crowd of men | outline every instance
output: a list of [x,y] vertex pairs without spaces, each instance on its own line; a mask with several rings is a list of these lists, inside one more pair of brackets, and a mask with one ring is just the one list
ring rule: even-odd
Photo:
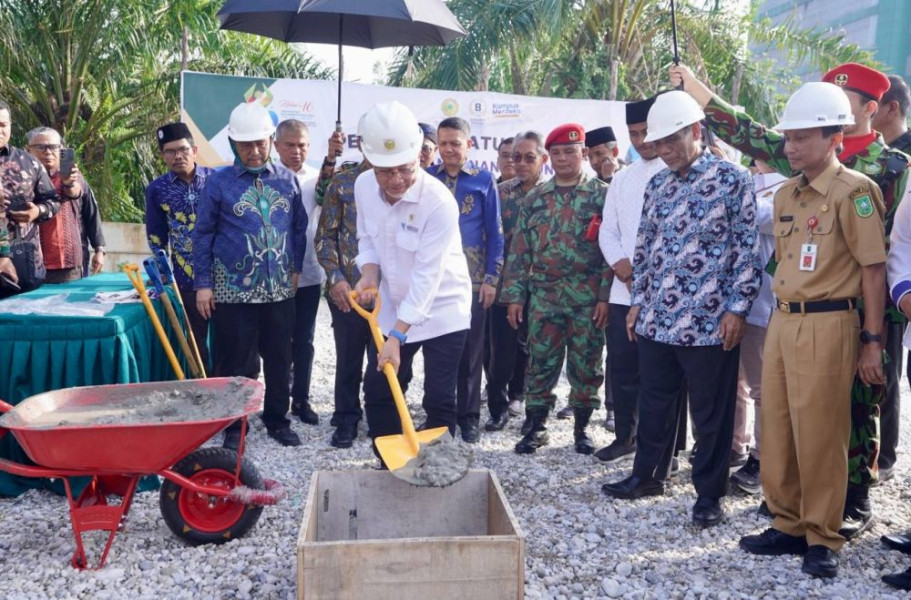
[[[169,251],[197,340],[211,339],[213,375],[265,377],[264,423],[269,435],[284,446],[300,445],[288,412],[310,425],[319,423],[309,396],[316,316],[325,289],[336,349],[332,447],[350,448],[365,416],[370,438],[402,432],[382,366],[391,362],[407,392],[415,354],[424,352],[423,428],[445,427],[470,444],[525,414],[515,453],[532,454],[549,443],[548,427],[564,362],[570,386],[567,406],[554,416],[573,419],[574,450],[608,464],[633,459],[629,476],[603,485],[604,494],[622,500],[661,495],[678,468],[690,421],[695,444],[689,454],[696,497],[691,520],[706,528],[721,522],[730,485],[765,497],[758,511],[772,519],[769,529],[740,539],[741,549],[758,555],[802,554],[804,572],[822,578],[838,574],[838,549],[873,523],[870,487],[893,476],[898,438],[902,341],[911,307],[910,92],[903,80],[851,62],[796,90],[776,127],[768,129],[717,96],[684,65],[670,68],[671,91],[625,105],[632,162],[619,156],[614,122],[592,130],[570,122],[548,132],[522,131],[498,145],[499,178],[472,165],[470,124],[455,116],[429,126],[398,102],[377,104],[358,123],[360,162],[337,165],[345,137],[334,132],[319,171],[306,164],[310,132],[300,120],[278,122],[258,102],[241,104],[232,112],[227,129],[235,164],[215,171],[197,164],[194,139],[185,123],[161,126],[156,140],[168,172],[147,186],[146,215],[149,247]],[[83,275],[88,253],[72,241],[88,238],[95,250],[91,269],[100,269],[104,255],[93,195],[76,167],[60,173],[60,135],[45,127],[28,133],[30,155],[9,145],[9,108],[0,102],[0,190],[13,240],[40,240],[49,281],[66,281]],[[612,443],[597,450],[587,432],[603,386]],[[378,353],[365,320],[352,311],[352,301],[368,306],[378,300],[385,345]],[[13,283],[24,276],[12,262],[5,221],[0,229],[0,273]],[[911,555],[911,533],[883,537],[886,545]],[[224,446],[237,449],[242,431],[234,425],[225,432]],[[911,590],[911,569],[883,580]],[[731,147],[750,159],[750,170],[738,164]],[[484,393],[490,419],[480,423]]]

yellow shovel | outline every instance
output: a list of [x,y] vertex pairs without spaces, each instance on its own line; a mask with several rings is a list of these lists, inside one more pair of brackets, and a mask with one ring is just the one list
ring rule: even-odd
[[[407,408],[401,388],[394,368],[389,362],[383,366],[383,371],[387,378],[404,433],[375,438],[374,442],[383,460],[393,475],[415,485],[427,486],[427,481],[414,475],[415,464],[422,444],[426,445],[436,439],[449,435],[449,430],[446,426],[417,432]],[[373,310],[368,312],[357,303],[358,294],[353,290],[350,294],[351,304],[355,311],[368,321],[377,349],[381,354],[384,344],[384,339],[377,320],[380,307],[380,298],[377,293]]]
[[178,379],[185,380],[185,375],[179,363],[168,338],[162,326],[158,315],[147,294],[143,279],[139,272],[139,267],[135,264],[125,264],[122,268],[138,293],[164,349],[170,363]]

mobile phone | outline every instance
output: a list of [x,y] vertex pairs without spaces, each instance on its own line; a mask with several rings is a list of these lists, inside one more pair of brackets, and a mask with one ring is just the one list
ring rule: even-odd
[[60,170],[62,178],[66,178],[71,176],[75,163],[75,153],[73,148],[61,148],[60,153]]
[[21,287],[14,281],[5,273],[0,273],[0,287],[9,289],[13,291],[17,292],[21,291]]
[[28,202],[25,196],[21,194],[16,194],[10,197],[9,204],[7,210],[10,211],[20,211],[27,210],[27,206]]

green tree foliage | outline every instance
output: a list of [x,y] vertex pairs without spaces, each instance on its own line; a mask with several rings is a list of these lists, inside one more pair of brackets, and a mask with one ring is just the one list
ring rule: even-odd
[[[673,58],[672,30],[669,0],[450,0],[448,5],[470,34],[445,48],[417,48],[411,57],[402,52],[388,75],[390,85],[466,90],[472,89],[568,98],[639,99],[666,87],[667,69]],[[715,87],[720,95],[744,106],[759,119],[772,122],[786,95],[799,81],[794,65],[808,64],[813,71],[823,71],[838,63],[852,60],[875,64],[870,53],[843,41],[843,36],[796,29],[790,22],[775,26],[768,21],[758,21],[744,0],[677,0],[678,45],[681,59]],[[771,53],[786,59],[786,68],[771,58]]]
[[249,35],[218,31],[216,15],[222,1],[202,0],[3,0],[0,22],[0,95],[12,105],[16,143],[23,144],[25,131],[40,125],[51,126],[63,133],[67,144],[76,148],[84,174],[95,189],[105,220],[142,221],[144,187],[162,168],[152,132],[161,124],[179,118],[179,74],[183,61],[190,70],[224,74],[327,79],[331,74],[321,64],[279,42]]

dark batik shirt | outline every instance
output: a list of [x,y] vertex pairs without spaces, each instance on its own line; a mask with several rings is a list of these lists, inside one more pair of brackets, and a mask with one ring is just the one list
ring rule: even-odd
[[354,194],[354,182],[360,174],[371,168],[368,162],[363,161],[354,167],[338,173],[333,177],[324,194],[321,213],[315,239],[315,248],[319,264],[325,270],[327,277],[327,291],[341,281],[346,281],[353,288],[360,279],[360,273],[355,261],[358,253],[357,230],[357,212]]
[[193,246],[192,237],[197,218],[196,211],[205,183],[214,170],[197,164],[192,182],[188,184],[173,172],[165,174],[151,182],[146,190],[146,228],[148,244],[153,254],[160,250],[164,250],[170,254],[176,282],[181,290],[189,291],[193,289]]
[[204,288],[213,289],[216,303],[267,303],[281,301],[295,297],[296,289],[292,284],[292,274],[301,272],[306,245],[307,215],[302,203],[300,185],[294,173],[280,165],[271,162],[261,174],[250,173],[238,164],[217,171],[209,176],[197,209],[197,219],[193,237],[194,288],[198,290]]
[[9,254],[9,243],[14,238],[29,240],[41,255],[39,224],[55,216],[59,209],[58,196],[43,165],[32,155],[18,148],[8,145],[0,149],[0,183],[12,203],[18,197],[38,205],[40,213],[37,221],[27,224],[18,224],[7,219],[6,211],[0,211],[0,257]]

